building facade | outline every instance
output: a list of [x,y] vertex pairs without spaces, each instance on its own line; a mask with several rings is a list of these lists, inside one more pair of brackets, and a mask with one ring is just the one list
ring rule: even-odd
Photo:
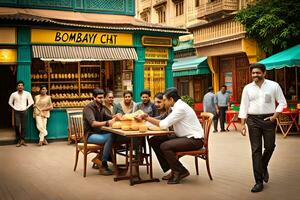
[[245,27],[234,20],[235,13],[249,4],[255,3],[255,0],[217,0],[211,1],[203,0],[199,0],[198,14],[197,18],[202,21],[187,28],[194,34],[194,46],[196,49],[198,56],[207,56],[209,66],[213,74],[213,84],[216,91],[219,89],[220,85],[227,85],[227,87],[232,96],[232,102],[240,102],[241,95],[243,88],[249,81],[249,64],[257,62],[264,57],[264,53],[259,49],[256,41],[247,38],[246,35]]
[[[135,0],[105,0],[86,1],[82,0],[46,1],[0,1],[0,19],[1,23],[0,32],[1,37],[0,44],[0,59],[1,71],[0,76],[3,81],[1,90],[8,92],[1,99],[1,106],[8,112],[1,121],[1,127],[10,128],[12,123],[11,110],[7,104],[10,93],[15,90],[15,80],[23,80],[25,84],[25,89],[32,92],[33,96],[37,94],[41,84],[47,85],[55,108],[52,112],[48,123],[49,138],[67,138],[67,119],[66,108],[84,107],[92,98],[91,93],[93,88],[98,87],[108,90],[112,90],[117,96],[122,96],[123,91],[132,90],[136,101],[140,100],[139,93],[145,88],[151,89],[153,92],[164,91],[166,87],[173,86],[172,67],[174,54],[172,48],[179,36],[187,33],[185,29],[162,26],[144,22],[135,18]],[[28,114],[27,139],[34,139],[38,137],[32,116],[32,111]]]
[[[174,85],[178,88],[180,95],[187,95],[193,97],[196,103],[201,103],[205,92],[207,88],[211,83],[211,73],[207,66],[206,57],[203,58],[196,55],[196,51],[193,46],[194,36],[190,34],[179,38],[179,44],[174,49],[174,60],[173,69]],[[199,23],[204,20],[198,19],[200,2],[197,0],[139,0],[137,3],[137,17],[145,21],[161,24],[167,26],[173,26],[185,28]]]

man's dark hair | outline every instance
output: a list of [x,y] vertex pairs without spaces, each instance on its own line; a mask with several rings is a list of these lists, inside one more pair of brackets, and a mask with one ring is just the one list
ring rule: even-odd
[[168,99],[169,99],[172,97],[176,103],[178,99],[181,99],[181,97],[179,96],[177,88],[173,87],[172,87],[170,88],[169,88],[165,91],[164,96]]
[[107,95],[111,93],[112,95],[113,93],[113,91],[109,90],[106,91],[104,96],[107,97]]
[[132,98],[133,96],[133,92],[128,90],[126,91],[124,91],[123,96],[124,98],[126,94],[130,94]]
[[163,99],[163,95],[165,95],[161,92],[159,92],[155,94],[155,98],[157,98],[161,100]]
[[93,97],[95,97],[95,98],[99,95],[104,95],[105,94],[104,90],[99,88],[95,88],[93,91]]
[[18,87],[19,84],[23,84],[24,87],[24,81],[20,80],[19,81],[18,80],[16,84]]
[[260,69],[263,73],[266,71],[266,68],[264,64],[258,63],[253,63],[255,64],[251,64],[250,67],[250,69],[251,73],[253,69],[256,68]]
[[48,89],[47,88],[47,86],[43,84],[41,85],[40,86],[40,91],[44,88]]
[[207,90],[207,92],[209,92],[213,91],[213,87],[211,86],[209,86]]
[[227,89],[227,86],[226,85],[222,85],[221,88],[225,87],[223,88]]
[[147,94],[150,98],[151,96],[151,91],[147,89],[144,89],[140,94],[140,98],[143,94]]

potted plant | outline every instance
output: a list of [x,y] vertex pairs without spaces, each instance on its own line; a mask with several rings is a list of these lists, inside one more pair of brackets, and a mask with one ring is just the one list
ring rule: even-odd
[[194,106],[194,99],[192,97],[185,95],[186,96],[181,96],[182,101],[183,101],[189,105],[189,106],[193,108]]

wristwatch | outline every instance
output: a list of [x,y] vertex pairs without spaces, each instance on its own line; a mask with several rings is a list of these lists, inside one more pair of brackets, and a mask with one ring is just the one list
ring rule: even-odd
[[106,121],[105,126],[109,126],[109,121],[110,120]]

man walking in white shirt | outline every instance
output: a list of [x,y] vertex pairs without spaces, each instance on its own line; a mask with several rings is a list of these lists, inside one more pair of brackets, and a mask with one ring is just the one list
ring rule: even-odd
[[203,144],[204,131],[194,111],[191,107],[181,100],[176,88],[170,88],[166,90],[163,96],[163,99],[166,110],[172,109],[172,111],[166,118],[161,120],[157,119],[151,117],[147,114],[142,115],[141,118],[163,129],[173,126],[175,134],[174,137],[156,137],[148,141],[155,152],[161,166],[161,167],[165,173],[171,168],[171,173],[164,177],[163,176],[163,180],[168,180],[168,184],[178,184],[181,180],[189,175],[189,172],[176,157],[176,152],[185,151],[189,151],[196,150],[202,148]]
[[25,142],[25,138],[26,132],[25,134],[27,112],[28,108],[33,105],[34,102],[32,97],[30,93],[26,91],[24,91],[24,82],[22,81],[18,81],[17,84],[17,91],[12,93],[10,96],[8,104],[13,108],[14,112],[14,123],[16,136],[17,144],[16,146],[19,147],[22,145],[27,146]]
[[[275,147],[275,135],[276,119],[280,113],[287,104],[281,88],[278,83],[264,78],[266,74],[266,69],[264,65],[257,63],[250,66],[253,82],[245,86],[243,90],[240,108],[239,117],[241,120],[241,131],[244,136],[246,131],[245,123],[247,123],[252,153],[253,170],[256,183],[250,192],[259,192],[263,190],[263,181],[267,183],[269,179],[268,166],[269,160],[270,160]],[[264,151],[262,155],[262,137],[264,141]],[[276,108],[275,101],[279,102]]]

